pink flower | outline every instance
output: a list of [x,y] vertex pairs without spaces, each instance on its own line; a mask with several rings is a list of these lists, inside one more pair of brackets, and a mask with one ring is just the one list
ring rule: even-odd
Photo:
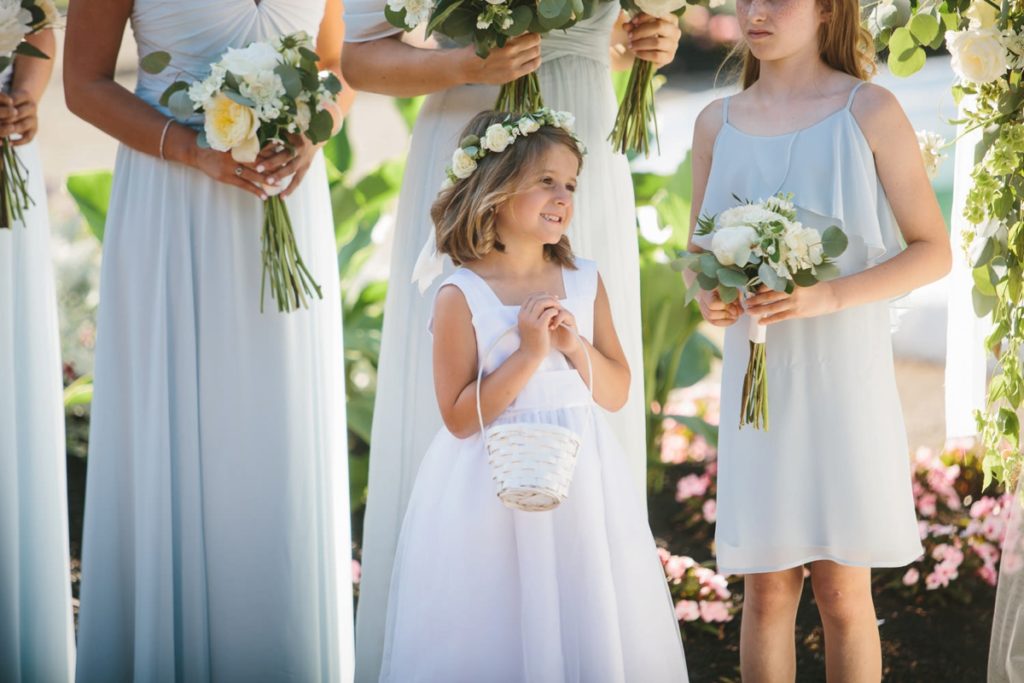
[[935,590],[943,586],[948,586],[948,577],[944,578],[937,573],[930,573],[925,577],[926,590]]
[[943,586],[948,586],[949,582],[957,578],[958,576],[957,568],[951,564],[945,561],[937,564],[934,570],[934,574],[940,578]]
[[703,504],[702,511],[704,519],[709,523],[713,523],[716,521],[717,511],[716,499],[709,499]]
[[658,546],[657,551],[658,555],[663,565],[667,563],[671,556],[670,552],[664,548]]
[[919,571],[916,568],[912,567],[907,570],[902,579],[903,584],[907,586],[911,586],[915,585],[918,581],[920,577]]
[[984,496],[971,505],[969,513],[972,519],[978,519],[987,516],[992,512],[996,505],[997,501],[993,497]]
[[706,476],[701,476],[692,474],[680,479],[677,483],[677,490],[675,498],[678,502],[682,502],[692,497],[699,497],[704,495],[710,483],[710,479]]
[[662,462],[672,464],[680,464],[686,461],[686,450],[689,444],[687,437],[680,431],[666,431],[663,435],[661,441],[661,453],[660,455]]
[[703,436],[697,435],[691,443],[689,451],[689,456],[692,461],[701,462],[715,457],[717,452],[715,448],[710,445]]
[[1000,553],[997,547],[992,544],[983,542],[974,544],[971,546],[980,559],[986,564],[994,565],[998,561]]
[[732,617],[729,613],[728,607],[725,602],[717,601],[700,601],[699,606],[700,616],[702,620],[709,623],[730,621]]
[[996,586],[997,582],[997,573],[995,567],[991,564],[987,563],[978,569],[978,576],[992,587]]
[[936,513],[936,495],[931,493],[927,493],[918,498],[917,503],[917,507],[920,514],[925,517],[933,517]]
[[731,592],[728,588],[728,582],[725,576],[719,574],[715,574],[703,584],[712,589],[719,599],[726,600],[731,597]]
[[691,557],[673,555],[666,561],[665,566],[666,575],[674,581],[678,582],[682,580],[687,570],[695,565],[694,561]]
[[353,559],[351,568],[352,578],[352,584],[359,584],[361,577],[361,563],[357,560]]
[[929,530],[929,524],[924,521],[919,521],[918,524],[919,536],[922,541],[927,538]]
[[700,566],[696,566],[694,570],[695,575],[699,583],[703,586],[709,586],[711,582],[717,574],[714,571],[706,567]]
[[692,622],[700,618],[700,609],[696,601],[688,600],[683,600],[675,604],[675,613],[678,621]]
[[984,520],[981,527],[981,533],[990,541],[997,542],[1001,541],[1006,529],[1005,522],[1002,517],[991,515]]

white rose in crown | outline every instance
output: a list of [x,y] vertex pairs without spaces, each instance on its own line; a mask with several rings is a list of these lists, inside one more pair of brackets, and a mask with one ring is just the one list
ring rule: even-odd
[[526,135],[536,132],[540,128],[540,124],[532,118],[523,118],[518,125],[519,130],[521,134]]
[[655,17],[661,18],[666,17],[682,8],[686,4],[684,0],[636,0],[637,7],[646,14]]
[[720,263],[725,266],[735,265],[742,267],[748,263],[752,251],[759,242],[757,232],[749,226],[734,226],[717,229],[712,235],[711,250]]
[[18,46],[31,29],[32,18],[29,12],[21,8],[20,3],[14,2],[0,2],[0,54],[11,54]]
[[489,151],[501,153],[514,141],[511,132],[502,124],[495,123],[487,128],[481,142],[482,146]]
[[569,112],[559,111],[552,113],[556,127],[558,127],[571,133],[574,131],[575,123],[575,115]]
[[212,148],[219,151],[230,151],[234,160],[243,163],[252,163],[257,157],[260,147],[257,133],[260,123],[254,111],[250,108],[236,102],[223,94],[216,94],[206,107],[204,127],[207,141]]
[[1008,67],[1007,52],[1001,41],[999,32],[990,28],[972,28],[961,31],[947,31],[945,38],[947,47],[952,56],[951,65],[955,73],[964,81],[977,84],[989,83],[1002,77]]
[[460,147],[453,152],[451,167],[453,173],[457,178],[462,179],[468,178],[477,169],[477,163],[465,150]]
[[256,42],[249,46],[241,49],[229,48],[221,59],[218,65],[236,76],[243,78],[256,75],[261,72],[272,71],[280,62],[280,54],[267,42]]
[[936,133],[929,131],[922,130],[916,132],[917,139],[919,147],[926,170],[929,179],[934,180],[938,174],[939,168],[943,159],[946,155],[941,154],[941,148],[947,143],[944,139]]

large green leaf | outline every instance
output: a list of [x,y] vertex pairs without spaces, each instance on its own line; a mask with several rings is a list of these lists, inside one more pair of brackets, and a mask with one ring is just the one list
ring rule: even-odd
[[92,233],[102,242],[104,233],[105,222],[108,210],[113,178],[111,171],[107,170],[98,170],[74,173],[68,176],[66,184],[69,193],[76,202]]
[[409,132],[411,133],[417,117],[426,97],[420,96],[419,97],[395,98],[393,100],[395,106],[402,118]]
[[158,74],[164,70],[170,63],[171,59],[170,53],[163,51],[157,51],[145,55],[139,62],[140,68],[145,72],[151,74]]

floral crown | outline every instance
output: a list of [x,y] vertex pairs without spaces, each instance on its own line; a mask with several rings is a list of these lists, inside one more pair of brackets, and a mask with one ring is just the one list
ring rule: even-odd
[[586,154],[585,144],[573,133],[575,117],[572,113],[543,108],[524,115],[516,121],[510,121],[511,116],[502,123],[494,123],[487,128],[482,138],[475,135],[466,136],[454,152],[451,163],[445,170],[446,177],[442,185],[442,190],[449,188],[459,181],[468,178],[476,171],[479,161],[489,154],[503,152],[519,138],[527,136],[546,125],[564,130],[570,134],[575,141],[581,153]]

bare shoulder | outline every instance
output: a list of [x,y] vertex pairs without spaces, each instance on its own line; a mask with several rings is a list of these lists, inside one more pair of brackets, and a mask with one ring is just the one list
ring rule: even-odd
[[725,98],[720,98],[713,101],[703,108],[696,119],[694,129],[694,139],[711,140],[717,135],[723,124],[724,120],[724,106]]
[[893,135],[905,134],[910,125],[906,114],[893,93],[884,87],[871,83],[866,83],[856,94],[850,110],[873,150],[877,150],[892,139]]

